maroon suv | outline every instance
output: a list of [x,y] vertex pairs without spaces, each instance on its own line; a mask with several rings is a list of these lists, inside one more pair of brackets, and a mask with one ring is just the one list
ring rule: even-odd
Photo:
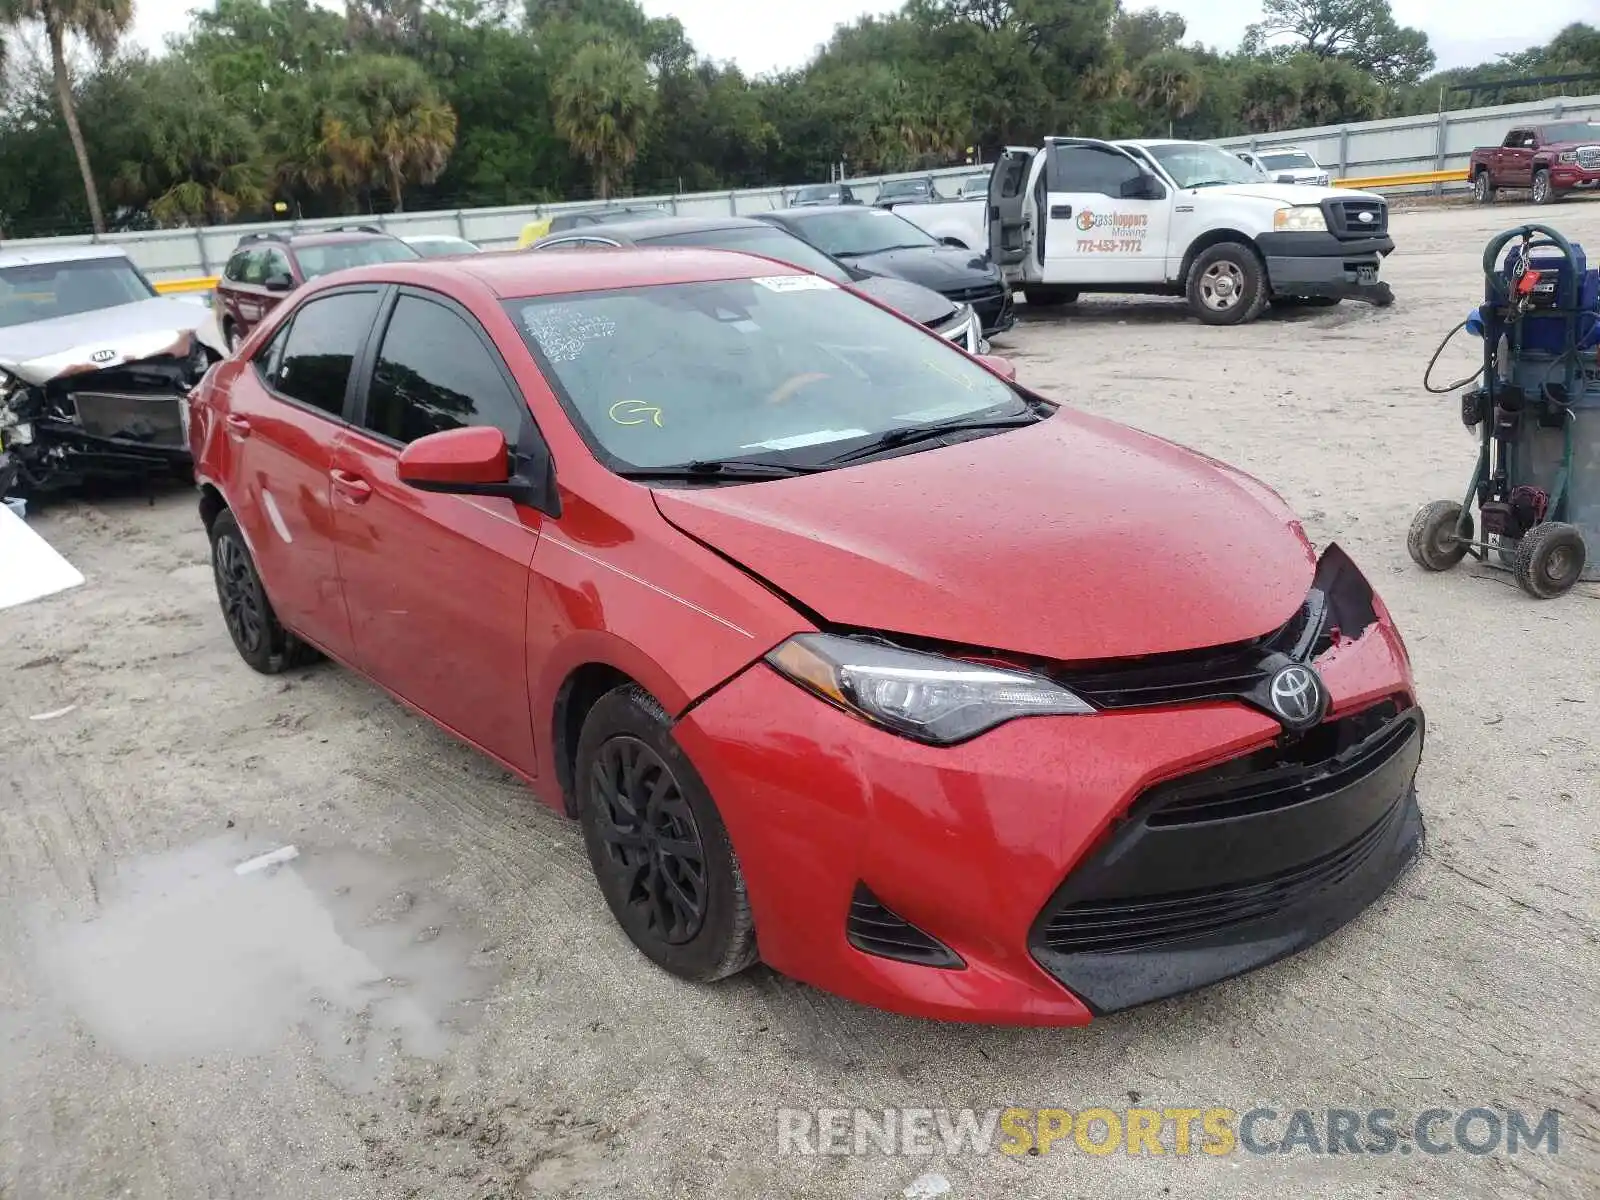
[[303,283],[337,270],[397,260],[420,258],[419,253],[403,241],[372,226],[343,226],[323,231],[300,233],[264,231],[242,236],[217,283],[214,308],[230,352],[237,349],[253,328],[289,293]]

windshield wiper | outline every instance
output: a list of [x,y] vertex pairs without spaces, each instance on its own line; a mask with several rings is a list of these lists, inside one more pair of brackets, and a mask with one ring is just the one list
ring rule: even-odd
[[1227,186],[1239,181],[1223,179],[1208,179],[1187,184],[1186,188],[1195,189],[1210,186]]
[[982,420],[960,419],[928,425],[912,426],[889,430],[866,444],[824,460],[823,466],[837,466],[871,457],[880,453],[916,443],[966,431],[993,431],[1030,426],[1046,418],[1033,411],[1011,417]]
[[824,468],[773,461],[751,460],[697,460],[686,463],[653,468],[631,468],[616,472],[623,478],[638,481],[712,481],[720,479],[759,480],[779,479],[818,472]]

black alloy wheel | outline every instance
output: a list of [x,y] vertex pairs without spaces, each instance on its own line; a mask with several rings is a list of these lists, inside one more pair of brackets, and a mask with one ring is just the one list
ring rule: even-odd
[[591,778],[591,802],[599,818],[597,824],[613,886],[629,908],[637,910],[645,932],[676,947],[692,939],[703,928],[707,906],[706,850],[694,817],[672,772],[651,748],[635,738],[623,736],[607,740],[596,759]]
[[211,523],[212,564],[218,598],[226,628],[241,657],[250,667],[264,674],[275,674],[289,668],[311,664],[319,658],[321,653],[286,630],[276,616],[234,513],[224,508]]

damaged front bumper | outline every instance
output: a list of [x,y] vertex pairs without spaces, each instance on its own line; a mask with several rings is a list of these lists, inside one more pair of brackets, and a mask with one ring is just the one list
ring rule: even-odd
[[36,363],[0,364],[0,451],[10,455],[18,470],[17,490],[29,495],[71,488],[95,481],[137,480],[184,472],[190,465],[186,426],[188,393],[214,362],[214,353],[189,333],[174,335],[158,352],[141,357],[124,356],[102,349],[93,354],[107,359],[103,365],[63,356],[57,373]]

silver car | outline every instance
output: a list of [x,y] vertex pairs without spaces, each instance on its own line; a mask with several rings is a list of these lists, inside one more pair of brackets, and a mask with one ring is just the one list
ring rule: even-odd
[[211,311],[204,304],[161,296],[119,247],[96,245],[0,250],[0,449],[17,472],[19,491],[36,494],[106,478],[142,478],[181,471],[190,463],[185,423],[187,392],[225,352],[216,339]]

